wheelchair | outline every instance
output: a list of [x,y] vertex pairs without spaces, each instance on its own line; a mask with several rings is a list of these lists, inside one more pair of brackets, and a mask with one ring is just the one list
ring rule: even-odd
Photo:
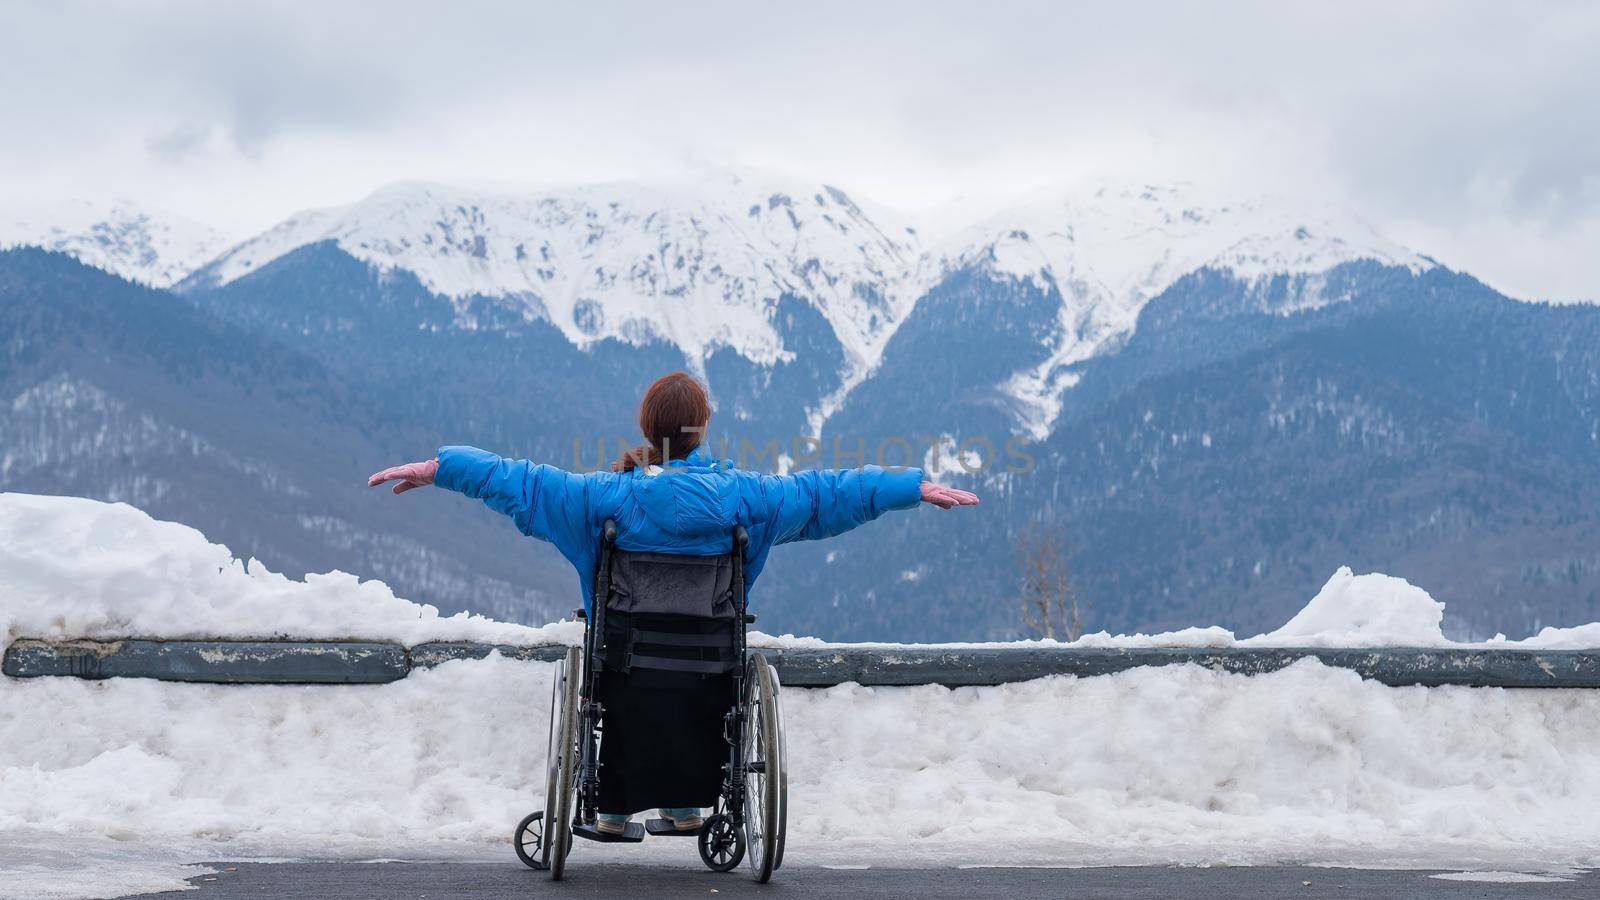
[[[746,611],[743,558],[749,537],[742,526],[734,528],[731,553],[710,557],[631,552],[616,548],[617,525],[608,518],[602,530],[592,615],[574,611],[585,623],[584,646],[569,648],[554,677],[543,810],[532,812],[517,825],[512,844],[523,863],[561,880],[574,837],[604,843],[638,843],[647,835],[696,837],[700,858],[712,871],[729,872],[747,860],[754,879],[765,884],[782,865],[786,830],[787,780],[780,682],[776,671],[761,653],[747,653],[746,629],[756,618]],[[606,834],[596,827],[598,812],[630,813],[659,807],[711,809],[699,831],[679,831],[667,819],[631,822],[623,835]]]

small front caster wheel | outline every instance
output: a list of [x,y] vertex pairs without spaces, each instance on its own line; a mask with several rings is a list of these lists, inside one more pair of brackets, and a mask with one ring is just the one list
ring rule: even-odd
[[701,858],[709,869],[719,872],[727,872],[737,867],[744,858],[746,848],[742,829],[735,826],[726,814],[716,814],[706,820],[698,836],[698,847]]

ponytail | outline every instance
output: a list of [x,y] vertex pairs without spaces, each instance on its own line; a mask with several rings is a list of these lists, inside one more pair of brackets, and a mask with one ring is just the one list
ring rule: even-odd
[[650,444],[641,444],[627,451],[611,464],[611,472],[625,472],[634,470],[637,466],[660,466],[663,460],[663,454],[660,447]]

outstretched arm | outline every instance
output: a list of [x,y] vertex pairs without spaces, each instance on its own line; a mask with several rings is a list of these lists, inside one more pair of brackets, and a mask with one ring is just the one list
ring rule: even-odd
[[584,477],[547,465],[508,459],[474,447],[442,447],[436,459],[386,469],[368,478],[370,487],[395,480],[395,494],[431,483],[482,500],[487,506],[511,518],[522,533],[555,543],[564,553],[592,544],[588,486]]
[[945,509],[958,505],[975,505],[978,501],[975,495],[924,481],[922,470],[914,468],[891,470],[874,465],[856,469],[807,471],[784,476],[768,476],[776,490],[772,494],[776,543],[827,538],[841,534],[893,510],[912,508],[920,502],[928,502]]

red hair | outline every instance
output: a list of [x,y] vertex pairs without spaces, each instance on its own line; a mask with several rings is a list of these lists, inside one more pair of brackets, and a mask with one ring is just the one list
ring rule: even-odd
[[660,377],[648,387],[641,402],[639,424],[647,443],[634,448],[612,463],[611,471],[629,471],[640,465],[659,465],[667,458],[682,459],[700,445],[711,416],[711,411],[705,387],[688,373],[677,371]]

